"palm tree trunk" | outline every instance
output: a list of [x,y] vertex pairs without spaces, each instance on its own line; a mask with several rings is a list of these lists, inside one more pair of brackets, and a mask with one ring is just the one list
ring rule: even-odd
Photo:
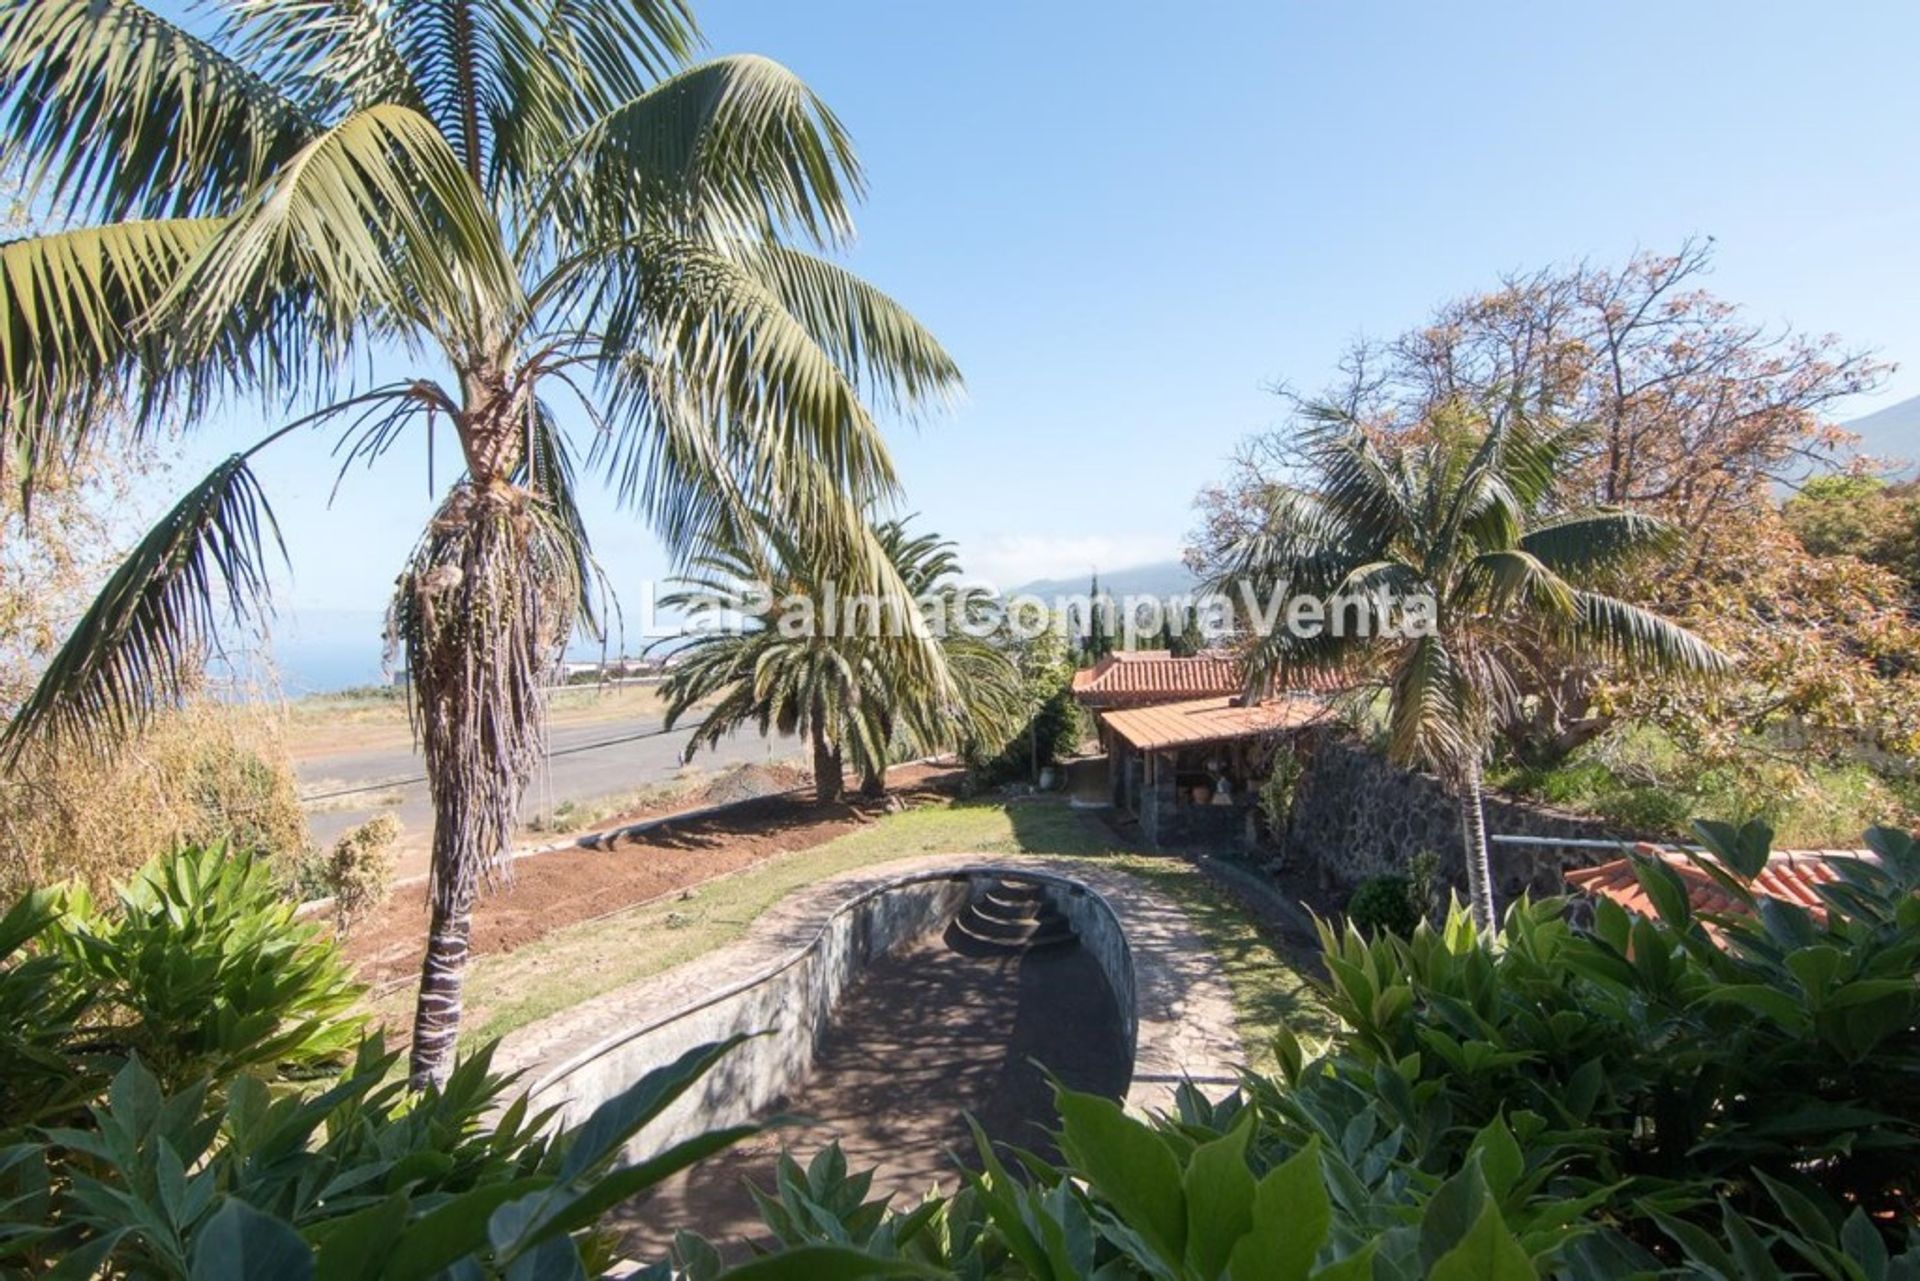
[[453,1067],[473,906],[482,883],[504,875],[521,797],[545,742],[544,686],[577,608],[579,587],[567,576],[571,550],[522,492],[461,485],[445,501],[399,583],[391,623],[393,635],[405,646],[415,724],[424,754],[434,816],[430,880],[431,920],[413,1028],[408,1080],[415,1089],[444,1082]]
[[843,764],[839,748],[828,740],[820,721],[816,718],[811,728],[813,767],[817,803],[839,802],[844,796]]
[[444,1082],[452,1064],[463,1007],[464,970],[468,958],[472,903],[459,904],[449,901],[449,896],[433,895],[428,939],[417,999],[409,1067],[409,1083],[414,1090]]
[[887,754],[891,748],[893,719],[891,715],[883,712],[878,719],[879,724],[880,754],[874,759],[861,761],[862,780],[860,792],[863,797],[869,799],[881,799],[886,795]]
[[1467,768],[1461,801],[1465,861],[1471,915],[1484,940],[1491,937],[1496,921],[1491,881],[1492,875],[1485,820],[1480,762],[1477,755]]

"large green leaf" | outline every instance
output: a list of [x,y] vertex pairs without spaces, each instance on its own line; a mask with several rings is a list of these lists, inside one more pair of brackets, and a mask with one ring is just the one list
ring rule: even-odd
[[566,1184],[537,1193],[531,1199],[533,1213],[506,1253],[514,1257],[551,1239],[590,1226],[613,1207],[659,1185],[671,1176],[761,1131],[760,1125],[743,1125],[707,1131],[647,1159],[585,1180],[585,1187]]
[[1299,1281],[1308,1276],[1321,1246],[1325,1243],[1332,1220],[1332,1207],[1322,1172],[1320,1143],[1317,1135],[1305,1147],[1262,1177],[1255,1192],[1252,1231],[1233,1248],[1227,1273],[1233,1281]]
[[1428,1274],[1428,1281],[1534,1281],[1537,1274],[1528,1255],[1504,1224],[1497,1206],[1489,1201],[1463,1239],[1434,1263]]
[[1222,1276],[1240,1240],[1252,1230],[1257,1210],[1255,1203],[1256,1182],[1247,1162],[1247,1147],[1253,1127],[1253,1115],[1249,1111],[1222,1137],[1200,1145],[1188,1158],[1182,1185],[1187,1219],[1185,1260],[1200,1277]]
[[749,1037],[743,1034],[691,1048],[670,1064],[649,1072],[628,1088],[599,1105],[582,1124],[568,1132],[565,1154],[559,1173],[563,1180],[575,1179],[614,1157],[627,1141],[702,1078],[713,1065]]
[[1098,1195],[1111,1204],[1122,1221],[1141,1236],[1170,1268],[1185,1257],[1188,1216],[1179,1161],[1165,1139],[1148,1126],[1126,1115],[1118,1104],[1099,1096],[1056,1088],[1056,1100],[1061,1119],[1060,1144],[1063,1154]]
[[281,1218],[259,1212],[238,1199],[228,1198],[195,1237],[190,1281],[307,1281],[315,1275],[313,1253],[294,1229]]

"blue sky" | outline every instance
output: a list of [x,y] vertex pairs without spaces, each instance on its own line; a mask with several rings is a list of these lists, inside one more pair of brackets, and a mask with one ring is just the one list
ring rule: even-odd
[[[1837,334],[1908,364],[1860,413],[1920,392],[1920,76],[1920,6],[1709,4],[1522,5],[986,0],[960,5],[891,0],[712,0],[699,9],[715,52],[764,52],[801,72],[853,130],[872,184],[851,264],[910,305],[951,348],[969,380],[957,410],[890,435],[912,510],[961,544],[968,567],[1012,583],[1174,556],[1192,520],[1191,500],[1242,436],[1277,422],[1276,381],[1317,389],[1351,338],[1402,330],[1443,298],[1491,284],[1501,272],[1587,256],[1608,263],[1705,233],[1719,242],[1713,289],[1766,319]],[[282,614],[377,610],[431,506],[423,470],[398,452],[380,474],[353,476],[329,513],[326,444],[291,441],[260,466],[295,559]],[[597,500],[592,509],[601,557],[630,598],[666,561],[634,519]],[[194,440],[179,479],[240,440],[234,423]]]

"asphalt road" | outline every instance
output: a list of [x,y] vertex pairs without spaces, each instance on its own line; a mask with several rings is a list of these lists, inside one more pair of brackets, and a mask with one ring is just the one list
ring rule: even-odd
[[[549,763],[528,789],[522,808],[523,823],[569,801],[585,805],[668,782],[681,772],[681,756],[690,732],[684,727],[662,735],[658,717],[600,721],[556,729],[551,733]],[[295,764],[303,797],[366,787],[373,790],[317,800],[307,807],[313,839],[323,846],[380,811],[398,816],[411,845],[431,830],[431,814],[425,782],[417,780],[425,770],[419,753],[409,748],[361,750],[304,758]],[[690,768],[710,771],[730,765],[796,759],[801,747],[795,739],[764,739],[750,731],[736,734],[695,756]]]

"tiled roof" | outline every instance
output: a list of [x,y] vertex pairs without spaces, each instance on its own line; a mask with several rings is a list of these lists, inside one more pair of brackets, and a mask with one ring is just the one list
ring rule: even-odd
[[1231,696],[1108,711],[1101,718],[1107,727],[1137,750],[1147,751],[1235,739],[1305,726],[1325,716],[1326,706],[1318,699],[1288,697],[1247,707]]
[[[1870,850],[1823,850],[1775,851],[1753,884],[1756,893],[1795,904],[1824,915],[1824,906],[1816,887],[1837,880],[1836,859],[1873,859]],[[1651,917],[1657,913],[1635,876],[1632,860],[1622,859],[1596,866],[1570,870],[1565,875],[1571,888],[1611,899],[1631,911]],[[1678,874],[1687,889],[1691,908],[1697,913],[1729,914],[1744,911],[1744,906],[1684,854],[1644,844],[1636,848],[1641,854],[1662,859]]]
[[1096,666],[1074,673],[1072,688],[1079,701],[1094,709],[1135,706],[1151,703],[1240,694],[1242,677],[1238,663],[1230,658],[1203,655],[1175,658],[1166,650],[1113,653],[1102,658]]

